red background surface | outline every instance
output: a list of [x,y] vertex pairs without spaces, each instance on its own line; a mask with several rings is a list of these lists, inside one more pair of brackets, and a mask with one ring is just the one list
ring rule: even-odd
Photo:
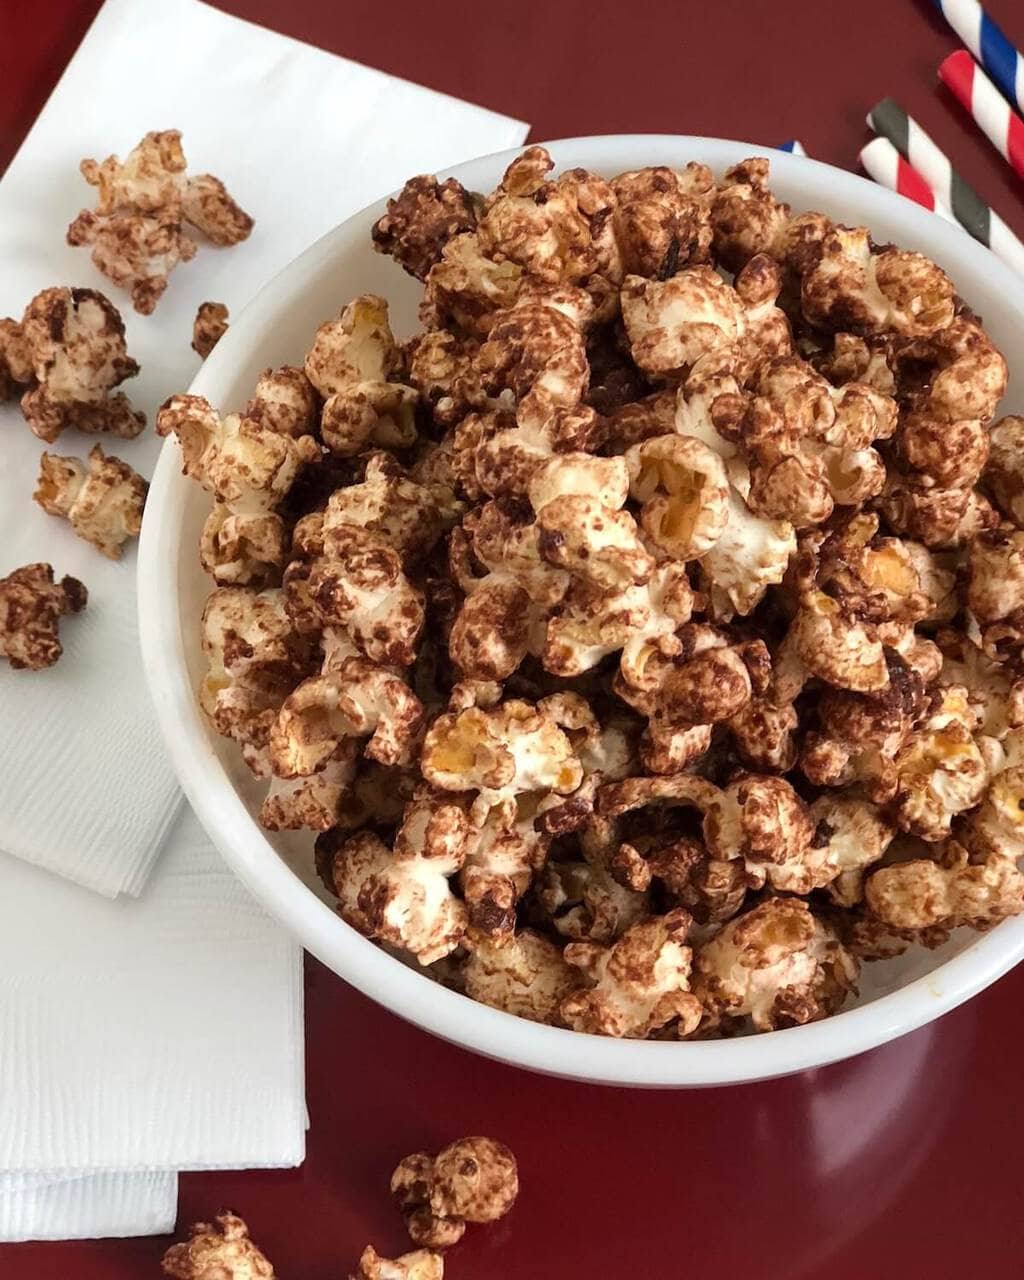
[[[512,1216],[493,1228],[477,1228],[450,1257],[450,1280],[707,1280],[787,1280],[827,1276],[831,1280],[1001,1280],[1024,1276],[1020,1086],[1024,968],[943,1021],[850,1063],[759,1086],[688,1093],[638,1093],[547,1080],[474,1058],[395,1020],[311,960],[307,973],[309,1153],[303,1169],[285,1172],[184,1175],[179,1216],[183,1225],[229,1204],[245,1216],[282,1276],[294,1280],[340,1280],[369,1240],[385,1253],[401,1251],[404,1237],[385,1190],[390,1170],[402,1155],[478,1131],[507,1140],[520,1156],[523,1190]],[[220,7],[358,60],[533,122],[533,139],[606,132],[684,132],[742,138],[765,145],[797,136],[817,158],[851,168],[867,135],[863,114],[881,96],[894,95],[955,159],[960,169],[1023,235],[1022,186],[935,81],[935,67],[957,44],[926,0],[629,0],[521,0],[514,6],[410,0],[231,0]],[[7,164],[99,5],[93,0],[6,1],[0,46],[0,167]],[[154,1280],[166,1239],[0,1247],[2,1280]],[[989,10],[1024,44],[1024,15],[1018,0],[990,0]]]

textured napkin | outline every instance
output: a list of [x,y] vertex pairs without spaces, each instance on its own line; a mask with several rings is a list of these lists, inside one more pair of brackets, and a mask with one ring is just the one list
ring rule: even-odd
[[[192,321],[201,300],[223,301],[235,315],[260,286],[314,239],[411,175],[519,144],[528,126],[236,20],[193,0],[108,0],[0,185],[0,315],[18,315],[34,292],[56,283],[95,287],[109,295],[126,319],[129,352],[142,364],[142,374],[122,387],[150,417],[169,394],[186,389],[200,364],[190,347]],[[0,577],[22,563],[44,560],[87,583],[91,596],[85,613],[62,621],[65,657],[47,673],[12,672],[0,661],[0,847],[108,895],[139,893],[174,816],[178,795],[149,704],[138,649],[134,591],[135,549],[111,563],[30,501],[42,449],[84,456],[93,440],[70,431],[48,447],[33,437],[14,404],[0,407],[5,462],[0,472]],[[152,317],[136,315],[126,295],[93,268],[88,250],[64,244],[66,226],[95,196],[77,170],[82,157],[125,156],[148,129],[179,128],[191,170],[219,175],[257,222],[250,240],[229,250],[202,246],[193,261],[177,268]],[[136,442],[100,439],[104,446],[149,476],[159,444],[150,427]]]
[[140,898],[108,900],[20,861],[0,854],[0,1135],[0,1238],[142,1233],[169,1229],[174,1217],[177,1169],[295,1166],[303,1159],[305,1126],[301,951],[259,907],[219,858],[187,806]]
[[[0,848],[112,896],[110,901],[0,853],[0,1240],[166,1232],[174,1221],[178,1169],[295,1165],[304,1157],[301,951],[261,912],[222,864],[187,808],[176,821],[157,867],[148,875],[178,802],[144,691],[134,616],[134,549],[121,564],[107,562],[29,500],[42,447],[9,405],[0,409],[5,461],[0,473],[0,572],[42,558],[87,582],[91,600],[84,614],[63,620],[65,656],[49,673],[0,672]],[[521,143],[527,126],[275,35],[189,0],[108,0],[0,186],[0,314],[15,314],[43,286],[69,284],[97,287],[113,299],[127,322],[129,349],[144,371],[124,388],[150,417],[167,394],[186,388],[200,364],[188,346],[196,307],[204,299],[224,301],[236,315],[260,285],[314,239],[411,175]],[[64,229],[92,194],[77,172],[82,156],[125,155],[147,129],[181,128],[191,168],[218,174],[257,221],[251,240],[228,251],[205,247],[174,275],[153,316],[137,317],[121,292],[92,268],[87,251],[64,245]],[[159,444],[150,430],[136,442],[102,442],[148,476]],[[92,440],[67,432],[51,450],[83,456]]]

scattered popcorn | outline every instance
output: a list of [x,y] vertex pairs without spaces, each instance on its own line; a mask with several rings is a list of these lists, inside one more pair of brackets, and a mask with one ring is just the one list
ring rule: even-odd
[[[214,497],[199,549],[216,587],[204,613],[202,706],[267,786],[259,817],[269,830],[314,830],[316,869],[347,923],[429,977],[503,1013],[592,1034],[671,1040],[786,1028],[837,1012],[856,985],[859,962],[1024,911],[1017,860],[1024,855],[1024,418],[996,418],[1008,371],[981,324],[938,265],[813,212],[795,213],[770,190],[768,160],[752,156],[716,179],[705,165],[643,168],[607,178],[576,169],[559,174],[541,146],[514,158],[494,192],[472,193],[444,175],[412,177],[372,228],[373,245],[423,283],[419,333],[396,339],[383,297],[361,294],[319,328],[301,364],[263,371],[241,413],[221,414],[198,397],[172,396],[157,424],[180,438],[185,470]],[[142,289],[152,289],[148,237],[164,236],[167,258],[190,253],[181,165],[166,139],[102,180],[132,185],[134,204],[98,210],[104,236],[127,217]],[[408,1168],[401,1185],[419,1242],[439,1250],[460,1236],[465,1217],[430,1204],[427,1174]],[[0,322],[0,390],[8,396],[37,378],[25,326]],[[439,1275],[440,1254],[425,1251],[391,1262],[367,1250],[362,1277]]]
[[134,438],[144,429],[145,415],[134,410],[125,395],[112,389],[139,372],[139,364],[127,355],[121,316],[103,294],[89,289],[49,288],[36,295],[27,306],[20,324],[10,319],[0,321],[0,390],[13,395],[17,386],[26,386],[20,400],[23,416],[38,437],[51,444],[67,426],[89,433],[107,433],[124,438]]
[[95,445],[88,456],[88,467],[80,459],[43,452],[34,500],[49,514],[67,519],[75,532],[111,559],[120,559],[125,541],[139,534],[148,485],[130,466],[114,456],[106,456],[100,446]]
[[208,356],[229,327],[229,310],[223,303],[208,301],[200,304],[193,324],[192,347],[203,360]]
[[135,310],[150,314],[167,286],[167,277],[176,265],[191,259],[199,246],[182,225],[190,224],[217,246],[231,246],[249,237],[254,220],[237,205],[219,179],[207,174],[188,178],[179,130],[147,133],[122,164],[113,154],[101,163],[89,158],[81,162],[82,177],[98,190],[96,210],[83,210],[67,229],[68,244],[93,246],[92,260],[97,269],[130,292]]
[[391,1192],[405,1219],[410,1236],[417,1245],[446,1249],[462,1238],[467,1223],[490,1223],[506,1215],[515,1203],[519,1189],[516,1158],[506,1145],[485,1137],[467,1137],[449,1145],[434,1157],[424,1153],[407,1156],[396,1168],[391,1179]]
[[418,1249],[394,1259],[383,1258],[372,1246],[368,1245],[361,1255],[357,1271],[350,1276],[350,1280],[444,1280],[444,1261],[442,1255],[430,1250]]
[[81,612],[87,602],[87,588],[78,580],[67,575],[56,584],[51,564],[35,563],[16,569],[0,580],[0,657],[5,657],[13,669],[39,670],[55,665],[63,651],[59,636],[59,620],[65,614]]
[[164,1255],[161,1269],[173,1280],[274,1280],[274,1270],[272,1265],[250,1238],[246,1223],[231,1211],[225,1210],[216,1216],[213,1223],[196,1223],[190,1229],[189,1241],[171,1246]]

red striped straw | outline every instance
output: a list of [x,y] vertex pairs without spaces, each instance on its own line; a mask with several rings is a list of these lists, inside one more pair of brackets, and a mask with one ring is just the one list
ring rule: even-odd
[[887,138],[877,137],[860,151],[860,161],[864,169],[876,182],[910,199],[948,221],[960,225],[950,210],[939,200],[927,182],[899,153]]
[[971,115],[974,120],[1019,176],[1024,177],[1024,121],[1014,111],[966,50],[960,50],[946,58],[939,68],[939,77]]

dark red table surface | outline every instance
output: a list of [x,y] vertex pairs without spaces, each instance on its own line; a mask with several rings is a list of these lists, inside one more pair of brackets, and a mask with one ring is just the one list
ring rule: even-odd
[[[512,1216],[494,1228],[476,1228],[450,1258],[450,1280],[739,1280],[919,1280],[1024,1277],[1021,1087],[1023,968],[939,1023],[846,1064],[758,1086],[684,1093],[640,1093],[553,1081],[483,1061],[401,1023],[311,960],[307,972],[308,1101],[311,1118],[307,1160],[299,1171],[184,1175],[179,1193],[182,1225],[230,1204],[245,1216],[285,1280],[341,1280],[365,1243],[398,1252],[404,1237],[385,1190],[390,1170],[402,1155],[478,1131],[505,1139],[520,1156],[523,1191]],[[948,151],[964,174],[1024,235],[1023,187],[935,81],[937,63],[958,43],[925,0],[635,0],[617,4],[580,0],[522,0],[513,7],[452,0],[442,5],[408,0],[235,0],[220,7],[374,66],[531,121],[533,139],[610,132],[678,132],[743,138],[765,145],[797,136],[817,158],[854,168],[868,108],[885,94],[897,97]],[[6,165],[98,7],[95,0],[6,1],[0,42],[0,166]],[[135,1280],[157,1276],[165,1239],[0,1247],[2,1280]],[[991,0],[989,10],[1024,44],[1021,0]]]

